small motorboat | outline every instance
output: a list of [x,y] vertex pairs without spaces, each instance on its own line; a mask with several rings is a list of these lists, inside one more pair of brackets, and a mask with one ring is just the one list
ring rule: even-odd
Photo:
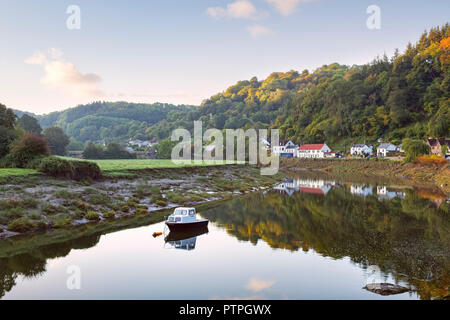
[[209,220],[205,219],[197,219],[196,214],[196,208],[180,207],[175,209],[173,213],[169,216],[165,223],[169,228],[170,231],[183,231],[199,229],[206,228],[208,224]]

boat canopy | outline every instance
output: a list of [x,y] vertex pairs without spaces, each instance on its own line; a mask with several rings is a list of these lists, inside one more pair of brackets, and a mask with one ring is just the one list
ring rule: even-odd
[[186,208],[182,207],[184,208],[179,208],[175,209],[174,214],[175,215],[192,215],[196,213],[195,210],[195,208]]

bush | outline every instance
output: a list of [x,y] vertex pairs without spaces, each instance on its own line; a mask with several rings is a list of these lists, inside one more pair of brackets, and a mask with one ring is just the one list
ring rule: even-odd
[[14,162],[16,167],[22,168],[26,167],[29,162],[38,156],[47,156],[50,154],[49,147],[47,142],[44,138],[40,136],[35,134],[27,133],[22,136],[15,141],[12,146],[10,152],[10,159]]
[[128,213],[130,211],[130,207],[128,205],[124,205],[121,210],[122,210],[122,212]]
[[8,223],[8,230],[16,232],[27,232],[32,230],[36,228],[37,226],[36,224],[29,219],[24,217],[13,220],[9,225]]
[[102,174],[101,170],[97,164],[93,162],[83,161],[70,161],[71,164],[73,169],[73,173],[72,178],[78,180],[87,178],[98,179],[102,176]]
[[418,156],[417,161],[421,164],[431,165],[429,164],[437,165],[444,165],[448,163],[448,159],[447,161],[445,158],[437,156],[438,155],[433,155],[429,156],[425,156],[419,157]]
[[63,159],[55,157],[49,157],[42,159],[36,169],[41,172],[48,175],[55,177],[63,177],[76,180],[88,178],[97,179],[101,177],[101,171],[97,164],[91,162],[83,161],[70,161]]
[[96,212],[92,211],[88,211],[85,216],[86,219],[91,220],[98,220],[100,219],[100,215]]
[[49,175],[55,177],[60,177],[71,178],[73,174],[73,170],[72,166],[69,161],[62,159],[54,157],[47,157],[41,161],[39,165],[36,169],[44,174]]
[[103,212],[103,217],[107,219],[114,218],[116,213],[113,211],[108,211],[104,213]]
[[155,204],[161,207],[164,207],[168,205],[168,202],[165,200],[164,200],[159,199],[158,201],[157,199],[155,203],[157,203]]

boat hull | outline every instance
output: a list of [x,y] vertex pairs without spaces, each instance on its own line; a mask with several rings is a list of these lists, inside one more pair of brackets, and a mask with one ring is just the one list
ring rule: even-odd
[[186,231],[202,229],[207,228],[208,223],[209,221],[205,219],[206,220],[202,220],[188,223],[181,223],[171,222],[167,221],[165,222],[168,227],[170,231]]

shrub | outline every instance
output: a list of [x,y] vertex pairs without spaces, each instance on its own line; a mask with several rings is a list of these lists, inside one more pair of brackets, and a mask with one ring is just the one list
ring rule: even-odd
[[158,199],[157,201],[156,199],[156,203],[155,201],[156,205],[157,205],[161,207],[164,207],[168,205],[168,202],[166,200]]
[[36,228],[37,226],[34,222],[27,218],[24,217],[13,220],[9,225],[8,223],[8,230],[16,232],[27,232],[32,230]]
[[444,165],[448,163],[448,162],[449,161],[444,158],[434,155],[430,155],[428,156],[422,156],[417,158],[417,160],[420,164],[424,164],[428,165],[432,164],[437,165]]
[[43,159],[38,163],[36,165],[35,169],[45,174],[55,177],[62,177],[79,180],[84,179],[97,179],[101,177],[101,171],[97,164],[95,163],[84,161],[70,161],[63,159],[55,157],[48,157]]
[[96,205],[105,205],[111,202],[111,199],[106,195],[99,193],[95,194],[93,194],[89,196],[89,202]]
[[42,209],[42,212],[48,215],[53,215],[58,213],[58,207],[48,204],[44,205],[43,204],[41,211]]
[[38,156],[48,156],[50,152],[49,151],[49,147],[47,142],[44,138],[40,136],[35,134],[27,133],[22,136],[15,141],[12,146],[10,151],[10,155],[11,159],[17,167],[22,168],[26,167],[29,162]]
[[112,218],[114,218],[116,213],[113,211],[108,211],[104,213],[103,212],[103,217],[107,219]]
[[138,208],[137,210],[136,208],[136,213],[139,214],[147,214],[148,212],[148,210],[143,208]]
[[90,205],[81,200],[78,200],[74,202],[74,205],[78,208],[84,211],[86,211],[90,209],[91,207]]
[[39,165],[36,169],[41,172],[48,175],[55,177],[59,177],[72,178],[73,174],[73,169],[71,164],[69,161],[55,157],[47,157],[41,161]]
[[100,216],[97,212],[93,211],[88,211],[85,216],[86,219],[91,220],[99,220]]
[[72,177],[72,178],[77,180],[89,178],[94,179],[99,179],[102,175],[101,170],[97,164],[93,162],[83,161],[70,161],[73,170]]
[[130,211],[130,207],[127,205],[123,205],[121,211],[126,213]]

